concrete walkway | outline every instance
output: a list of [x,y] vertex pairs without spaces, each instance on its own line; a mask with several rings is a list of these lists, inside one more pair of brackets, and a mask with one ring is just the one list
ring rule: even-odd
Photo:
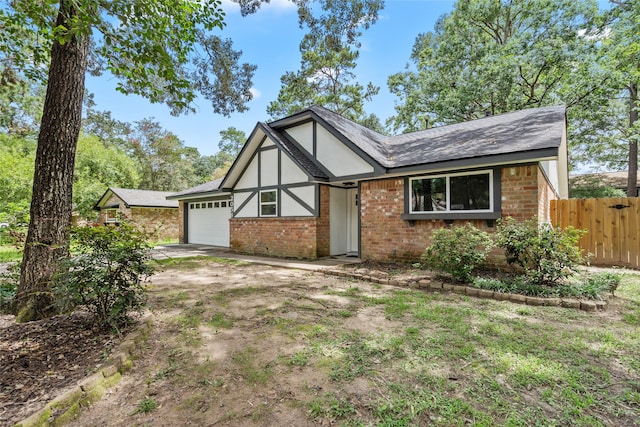
[[322,258],[317,260],[303,260],[258,256],[238,254],[230,252],[228,248],[195,244],[172,244],[157,246],[152,250],[152,256],[157,259],[178,258],[200,256],[207,256],[239,260],[259,264],[316,271],[335,267],[348,264],[356,264],[360,262],[360,259],[355,257],[338,256]]

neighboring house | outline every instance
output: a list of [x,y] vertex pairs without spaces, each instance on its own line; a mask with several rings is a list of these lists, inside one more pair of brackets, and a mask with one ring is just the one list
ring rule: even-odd
[[565,107],[550,107],[524,110],[397,136],[384,136],[316,105],[291,116],[271,123],[258,123],[224,179],[212,182],[172,195],[169,200],[180,200],[182,224],[181,241],[207,243],[201,239],[216,226],[220,244],[238,252],[300,258],[317,258],[331,255],[352,254],[368,260],[408,261],[417,260],[430,243],[432,229],[469,222],[484,229],[493,229],[496,219],[509,216],[524,220],[537,215],[542,222],[549,219],[549,200],[568,197],[568,180]]
[[[616,172],[592,173],[577,175],[570,177],[571,186],[593,187],[606,186],[614,188],[623,191],[626,195],[628,183],[628,171],[618,171]],[[640,194],[640,180],[636,189],[636,195]]]
[[178,210],[179,202],[167,200],[167,196],[174,193],[167,192],[117,188],[109,188],[96,204],[94,208],[100,212],[99,222],[103,224],[117,224],[124,220],[151,234],[158,240],[177,240],[179,235]]

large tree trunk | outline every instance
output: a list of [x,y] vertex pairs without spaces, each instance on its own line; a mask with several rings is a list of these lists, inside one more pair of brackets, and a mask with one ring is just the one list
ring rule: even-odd
[[[26,240],[16,301],[17,321],[22,322],[44,318],[55,313],[51,291],[52,276],[57,272],[60,258],[68,254],[68,239],[72,208],[72,189],[75,155],[80,126],[88,52],[88,36],[76,37],[63,44],[53,41],[47,90],[38,140],[30,215],[31,219]],[[71,27],[68,23],[76,13],[66,1],[62,1],[56,24]]]
[[[631,135],[629,146],[629,161],[628,176],[627,197],[638,197],[637,184],[638,160],[638,140],[636,135]],[[633,131],[633,127],[638,119],[638,109],[640,106],[638,102],[638,83],[634,83],[629,86],[630,97],[629,102],[629,128]]]

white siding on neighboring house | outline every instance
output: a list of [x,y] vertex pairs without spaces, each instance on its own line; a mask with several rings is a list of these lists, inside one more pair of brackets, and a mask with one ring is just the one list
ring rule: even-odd
[[[235,192],[234,195],[234,217],[258,217],[258,198],[256,193],[248,192]],[[251,198],[249,201],[243,208],[243,205],[247,199]]]
[[374,168],[325,129],[321,126],[317,126],[317,160],[322,164],[335,176],[349,176],[374,172]]
[[313,123],[309,122],[304,124],[284,130],[289,135],[296,141],[309,153],[313,156]]

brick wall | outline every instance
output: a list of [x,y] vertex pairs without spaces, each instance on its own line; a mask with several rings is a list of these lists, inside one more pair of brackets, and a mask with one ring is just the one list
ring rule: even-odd
[[538,212],[538,216],[539,222],[551,222],[551,208],[550,204],[551,200],[557,199],[557,196],[551,185],[547,179],[546,175],[540,170],[538,170],[538,195],[539,199]]
[[137,208],[131,208],[131,223],[135,225],[144,231],[151,234],[155,240],[159,241],[164,240],[177,240],[179,233],[179,218],[178,209],[172,208]]
[[230,250],[243,253],[273,256],[314,259],[318,257],[318,247],[317,243],[318,229],[318,218],[292,217],[294,218],[230,218]]
[[510,216],[519,221],[523,221],[539,214],[539,205],[538,194],[539,188],[538,175],[542,174],[537,165],[525,165],[527,166],[508,167],[502,169],[501,179],[502,195],[502,216],[506,217]]
[[[361,209],[361,259],[391,262],[416,262],[431,243],[432,230],[447,226],[443,220],[415,220],[412,225],[400,217],[404,212],[404,178],[394,178],[362,182],[360,191]],[[541,173],[536,164],[502,169],[501,177],[502,217],[511,216],[518,220],[528,219],[535,215],[546,217],[549,213],[542,214],[553,194],[544,176],[540,182]],[[492,232],[495,228],[487,226],[487,222],[483,220],[472,221],[464,220],[456,221],[452,224],[459,225],[469,222],[479,229]],[[539,207],[538,198],[540,192],[544,192],[541,202]]]
[[[118,219],[126,221],[142,230],[151,234],[153,239],[158,240],[165,240],[169,239],[174,240],[178,239],[179,233],[179,216],[178,209],[172,208],[127,208],[124,202],[114,194],[105,204],[107,206],[119,204],[118,213]],[[106,223],[106,209],[100,210],[99,222],[103,224]]]
[[289,217],[267,218],[230,218],[230,247],[232,251],[251,254],[310,259],[314,259],[329,255],[330,236],[329,227],[329,187],[322,185],[320,189],[320,217]]

